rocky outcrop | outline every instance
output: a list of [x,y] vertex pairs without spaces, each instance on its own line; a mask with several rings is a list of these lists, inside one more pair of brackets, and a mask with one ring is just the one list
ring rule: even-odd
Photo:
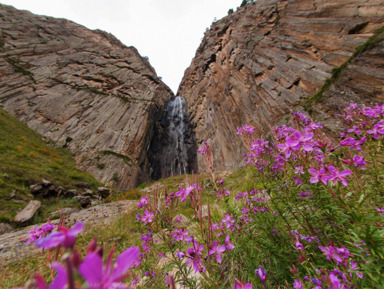
[[26,11],[19,11],[9,6],[0,5],[0,99],[4,108],[34,130],[61,146],[66,147],[73,152],[78,166],[90,173],[102,182],[119,189],[127,189],[150,179],[153,169],[148,156],[148,149],[154,137],[154,128],[159,120],[164,117],[167,102],[173,95],[169,88],[159,80],[155,71],[146,59],[142,58],[134,47],[127,47],[110,34],[97,30],[92,31],[67,20],[34,15]]
[[304,107],[311,115],[315,120],[321,122],[326,130],[328,131],[328,135],[335,136],[342,132],[342,126],[341,122],[337,121],[337,116],[340,112],[340,108],[346,106],[352,102],[374,106],[375,104],[384,102],[384,27],[377,31],[373,37],[357,51],[345,65],[339,68],[330,80],[329,84],[324,86],[321,92],[309,99],[304,103]]
[[16,223],[20,224],[24,224],[30,221],[32,221],[31,220],[39,209],[40,209],[41,205],[40,201],[34,200],[33,200],[28,203],[28,204],[24,209],[15,216],[14,221]]
[[[237,168],[242,163],[241,140],[235,135],[236,128],[244,124],[249,124],[257,127],[256,134],[260,136],[265,134],[288,113],[303,104],[307,98],[317,92],[331,75],[332,69],[338,67],[347,61],[358,46],[364,44],[384,22],[384,0],[337,0],[333,1],[317,0],[312,1],[302,0],[279,1],[275,0],[258,0],[239,9],[211,26],[200,46],[180,85],[178,94],[186,99],[189,121],[194,124],[197,144],[208,141],[212,147],[216,168],[223,170]],[[350,71],[351,78],[347,83],[356,87],[356,93],[371,86],[370,69],[362,72],[365,76],[362,80],[360,67],[356,67]],[[377,84],[380,88],[372,91],[377,100],[383,92],[382,85]],[[204,166],[201,157],[198,161],[200,171]],[[365,85],[358,85],[360,80]]]

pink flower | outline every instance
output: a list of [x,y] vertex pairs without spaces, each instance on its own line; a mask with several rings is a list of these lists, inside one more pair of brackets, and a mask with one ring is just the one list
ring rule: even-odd
[[323,177],[325,176],[325,169],[322,167],[318,170],[311,168],[308,170],[309,172],[312,176],[310,179],[311,184],[312,183],[316,183],[320,181],[320,179],[325,186],[327,183],[327,178]]
[[36,241],[35,243],[38,248],[46,249],[51,248],[53,248],[61,245],[66,248],[72,248],[74,245],[76,241],[76,235],[80,233],[83,230],[84,226],[82,222],[77,222],[71,229],[67,229],[69,228],[63,226],[59,226],[57,232],[54,232],[43,238]]
[[55,228],[55,225],[51,223],[49,221],[40,228],[33,227],[33,229],[32,230],[28,232],[29,236],[29,238],[22,239],[26,241],[25,245],[27,245],[31,243],[31,242],[35,242],[35,241],[44,237],[49,233]]
[[205,267],[203,266],[201,262],[200,255],[202,255],[202,252],[204,248],[204,245],[200,245],[195,241],[193,241],[193,247],[192,247],[187,250],[188,258],[187,263],[188,265],[192,265],[196,273],[197,272],[201,272],[205,271]]
[[177,197],[180,197],[180,201],[182,202],[186,200],[187,196],[198,186],[196,184],[192,184],[194,185],[188,186],[187,185],[186,189],[184,189],[180,186],[179,188],[181,189],[175,194]]
[[212,241],[213,245],[212,249],[209,250],[209,256],[214,254],[216,257],[216,261],[221,264],[222,259],[221,255],[223,254],[226,249],[227,248],[223,245],[219,246],[217,242],[216,241]]
[[90,286],[89,288],[95,289],[124,288],[128,288],[120,283],[127,277],[126,273],[138,260],[139,253],[139,249],[133,246],[122,252],[116,260],[115,264],[112,264],[112,251],[108,257],[105,266],[103,266],[103,261],[99,254],[95,253],[88,254],[79,268],[79,272],[84,278]]
[[364,161],[364,157],[363,157],[359,155],[355,155],[353,158],[354,166],[358,167],[363,170],[365,170],[364,166],[368,164],[368,163]]
[[51,267],[57,271],[57,273],[56,277],[52,282],[51,286],[46,285],[46,283],[42,276],[36,274],[34,278],[35,278],[35,285],[37,289],[63,289],[67,288],[68,276],[66,270],[63,266],[58,263],[54,262],[55,263],[52,263]]
[[262,283],[264,284],[266,281],[267,276],[267,272],[264,270],[263,269],[263,268],[260,264],[259,269],[255,270],[255,272],[259,277]]
[[333,184],[337,184],[335,183],[340,182],[345,186],[348,186],[348,183],[346,178],[347,176],[352,174],[352,171],[350,170],[344,170],[340,172],[340,171],[333,166],[328,166],[328,173],[326,174],[326,178],[331,181],[332,181]]
[[231,250],[235,248],[235,245],[234,247],[233,243],[230,242],[230,237],[231,236],[227,235],[225,241],[225,245],[227,250]]
[[299,279],[295,279],[293,284],[293,288],[298,289],[304,289],[302,281]]
[[236,279],[235,278],[235,282],[233,288],[236,289],[252,289],[252,285],[248,283],[246,284],[243,283]]
[[146,210],[144,213],[144,216],[139,220],[145,223],[146,224],[147,224],[152,222],[154,213]]
[[141,199],[141,203],[140,201],[137,205],[140,209],[141,208],[146,205],[148,204],[148,197],[142,197]]
[[340,143],[341,146],[350,146],[354,145],[356,141],[355,140],[354,138],[347,138],[343,140]]

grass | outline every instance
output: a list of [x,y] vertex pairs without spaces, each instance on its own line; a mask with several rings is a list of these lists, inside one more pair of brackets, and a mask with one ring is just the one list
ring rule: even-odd
[[303,106],[306,111],[310,113],[312,112],[312,106],[322,101],[324,93],[341,77],[344,71],[353,60],[362,53],[368,50],[374,45],[380,41],[384,40],[384,26],[376,31],[365,43],[357,47],[354,52],[352,56],[344,63],[339,67],[333,69],[331,75],[325,82],[323,86],[314,94],[306,99]]
[[[90,241],[96,236],[97,236],[98,245],[104,247],[104,253],[106,256],[113,246],[115,252],[114,255],[115,257],[128,247],[136,245],[139,245],[139,241],[140,233],[133,221],[135,217],[134,212],[132,212],[121,216],[119,219],[107,225],[102,224],[92,227],[86,227],[84,232],[80,234],[77,242],[76,247],[84,257],[86,253],[86,249]],[[2,288],[10,288],[24,285],[29,280],[33,274],[38,273],[47,278],[49,278],[49,271],[47,268],[47,258],[40,252],[39,253],[20,261],[8,265],[0,270],[0,279],[3,280]],[[34,246],[32,243],[30,246]]]
[[[63,148],[57,148],[50,145],[43,141],[42,137],[2,109],[0,109],[0,222],[4,222],[11,223],[18,210],[22,209],[30,199],[34,199],[29,190],[29,185],[34,182],[40,182],[43,178],[48,180],[58,186],[62,186],[66,188],[75,188],[76,183],[81,181],[89,183],[92,188],[102,185],[90,175],[76,168],[73,156],[69,151]],[[44,219],[48,213],[64,205],[77,206],[73,201],[63,200],[42,200],[42,206],[40,214],[40,218]],[[9,199],[11,192],[15,192],[15,198]],[[39,217],[35,220],[38,221]]]

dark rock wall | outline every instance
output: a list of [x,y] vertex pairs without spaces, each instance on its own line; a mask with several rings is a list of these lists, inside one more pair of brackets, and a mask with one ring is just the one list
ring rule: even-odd
[[[244,124],[250,124],[257,128],[256,133],[260,136],[267,134],[272,126],[279,122],[281,118],[298,106],[322,87],[325,81],[331,74],[332,69],[341,65],[350,58],[356,47],[366,42],[369,38],[384,22],[384,0],[337,0],[333,1],[321,0],[291,0],[287,1],[269,0],[258,0],[239,9],[234,13],[213,24],[205,36],[182,80],[178,94],[186,98],[188,105],[188,117],[194,128],[198,145],[205,141],[210,143],[214,155],[215,167],[221,170],[238,168],[242,163],[242,143],[236,135],[236,128]],[[351,83],[360,80],[358,67],[353,77]],[[198,160],[199,169],[204,171],[204,164],[200,156]]]

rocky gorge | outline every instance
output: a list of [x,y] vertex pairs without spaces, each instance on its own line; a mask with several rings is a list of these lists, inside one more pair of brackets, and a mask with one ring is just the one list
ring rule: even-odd
[[119,190],[131,188],[141,183],[168,176],[205,170],[202,159],[196,155],[197,148],[206,140],[212,147],[216,169],[232,170],[243,166],[242,143],[236,136],[236,128],[244,124],[255,126],[258,137],[268,135],[272,126],[284,122],[286,115],[295,110],[307,111],[314,119],[324,121],[329,131],[335,133],[338,128],[334,116],[343,104],[353,101],[366,103],[383,102],[384,90],[384,47],[381,28],[384,22],[384,0],[345,0],[327,1],[259,0],[246,5],[213,24],[207,31],[190,66],[186,70],[176,97],[158,77],[149,62],[133,47],[127,47],[111,35],[99,30],[89,30],[68,20],[39,16],[4,5],[0,5],[0,98],[3,108],[37,132],[74,153],[78,167],[90,173],[100,181]]

